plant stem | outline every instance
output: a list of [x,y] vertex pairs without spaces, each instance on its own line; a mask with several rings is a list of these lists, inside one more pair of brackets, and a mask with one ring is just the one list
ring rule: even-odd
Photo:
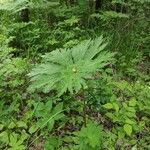
[[83,99],[83,114],[84,126],[86,127],[87,122],[86,119],[87,121],[86,114],[86,105],[85,96]]

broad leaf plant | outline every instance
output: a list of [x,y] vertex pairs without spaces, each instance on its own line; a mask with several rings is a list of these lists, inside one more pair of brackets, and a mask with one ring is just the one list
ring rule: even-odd
[[87,86],[86,81],[91,78],[98,71],[110,63],[110,62],[113,58],[114,53],[111,53],[105,50],[104,50],[107,44],[108,43],[105,43],[102,36],[99,37],[93,40],[87,40],[82,42],[78,45],[70,49],[58,49],[44,55],[43,58],[43,62],[40,64],[36,65],[29,74],[32,83],[30,87],[29,86],[29,90],[33,91],[36,90],[40,90],[46,93],[52,91],[50,90],[54,90],[58,91],[59,96],[68,91],[72,94],[77,93],[82,89],[85,89]]

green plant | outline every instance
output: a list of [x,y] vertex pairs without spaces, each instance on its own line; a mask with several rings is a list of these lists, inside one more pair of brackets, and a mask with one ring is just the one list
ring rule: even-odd
[[117,141],[117,135],[114,133],[108,130],[107,129],[103,135],[104,136],[103,139],[104,139],[103,142],[103,148],[110,150],[115,150],[115,145]]
[[[53,51],[50,53],[43,56],[44,59],[42,64],[38,65],[28,74],[30,75],[32,84],[29,88],[30,91],[39,90],[41,90],[46,93],[52,91],[50,90],[55,90],[58,92],[58,96],[60,96],[66,92],[68,91],[72,94],[76,94],[77,93],[82,89],[86,89],[87,87],[86,80],[90,79],[94,74],[95,73],[105,66],[109,64],[110,60],[111,61],[114,54],[106,51],[103,51],[107,44],[103,42],[103,38],[102,36],[94,40],[91,40],[85,41],[69,50],[67,49],[60,49]],[[85,98],[83,98],[84,123],[86,127],[86,105]]]
[[41,129],[45,127],[46,125],[48,128],[50,132],[53,129],[54,125],[54,123],[58,120],[62,119],[64,116],[63,111],[62,107],[63,109],[63,103],[60,103],[58,104],[54,107],[52,107],[52,100],[46,100],[48,101],[44,104],[43,102],[39,102],[34,104],[35,111],[33,115],[34,116],[38,119],[36,123],[36,126]]
[[71,94],[76,93],[83,88],[84,90],[86,87],[86,80],[90,79],[94,74],[97,71],[109,64],[110,60],[111,61],[114,54],[106,51],[103,51],[107,44],[105,42],[103,45],[103,41],[102,36],[98,38],[94,40],[90,40],[83,42],[69,50],[67,49],[60,49],[53,51],[50,53],[43,56],[43,63],[36,66],[29,74],[31,78],[31,85],[29,89],[30,90],[34,90],[39,89],[45,92],[49,92],[51,90],[57,90],[60,96],[68,90]]
[[51,136],[53,137],[49,137],[46,141],[44,146],[44,150],[55,150],[57,147],[57,150],[62,143],[62,141],[57,137]]
[[39,8],[47,6],[56,6],[60,3],[57,2],[53,2],[55,1],[51,2],[47,1],[48,0],[44,1],[47,3],[43,3],[43,1],[39,0],[30,0],[32,1],[28,0],[13,0],[15,1],[8,0],[4,1],[2,0],[0,3],[1,4],[0,9],[0,10],[4,10],[9,11],[16,12],[26,8],[27,7],[31,6],[29,7],[34,8]]
[[[107,103],[103,106],[107,111],[105,115],[109,118],[109,121],[113,122],[113,125],[112,132],[117,135],[117,139],[118,143],[117,142],[115,143],[114,141],[114,145],[116,144],[120,147],[121,147],[120,142],[122,142],[122,147],[125,147],[126,144],[132,146],[136,144],[140,146],[139,142],[142,143],[143,147],[145,147],[145,143],[143,142],[142,141],[141,137],[138,137],[139,143],[137,140],[132,138],[142,134],[146,135],[144,136],[148,136],[147,134],[148,128],[145,128],[145,126],[149,126],[149,122],[147,116],[150,113],[149,108],[149,96],[150,96],[148,92],[149,86],[147,85],[143,85],[143,84],[139,82],[132,84],[131,84],[126,81],[121,81],[123,82],[114,82],[113,84],[115,87],[115,92],[116,92],[111,99],[109,103]],[[128,139],[132,139],[133,140],[128,140]]]
[[13,132],[10,133],[6,131],[2,131],[4,132],[0,133],[0,136],[2,143],[6,144],[9,148],[7,149],[10,150],[15,150],[13,149],[18,150],[23,150],[25,149],[24,142],[29,136],[26,132],[25,130],[22,130],[20,134]]
[[[54,30],[52,30],[51,37],[50,36],[48,42],[50,46],[50,47],[54,48],[58,48],[62,47],[66,48],[70,48],[77,44],[78,44],[81,39],[77,37],[81,36],[79,35],[84,33],[83,29],[80,28],[78,24],[79,24],[79,20],[80,21],[78,17],[74,16],[72,16],[69,18],[65,16],[62,16],[66,19],[62,19],[64,20],[58,22],[58,24],[56,24]],[[56,12],[55,16],[56,15],[55,17],[58,17]]]
[[27,6],[27,1],[29,0],[21,0],[9,1],[11,0],[4,1],[2,0],[0,3],[0,5],[1,3],[0,10],[13,11],[17,12],[18,11],[22,9]]
[[[113,150],[118,149],[123,150],[146,149],[150,148],[150,117],[149,56],[149,0],[109,0],[104,2],[104,0],[0,0],[0,149],[17,150],[29,149],[60,150],[98,150],[102,149]],[[101,35],[109,38],[109,43],[107,46],[107,40],[103,39]],[[112,65],[113,56],[116,51],[115,60]],[[30,73],[29,72],[30,68],[34,67]],[[92,119],[94,122],[87,122]],[[42,59],[41,55],[45,54]],[[100,123],[103,127],[99,126]]]
[[97,150],[101,148],[102,142],[102,128],[94,123],[90,122],[89,124],[88,122],[86,127],[82,127],[80,131],[74,133],[75,137],[73,138],[76,145],[75,147],[74,145],[74,149],[79,150]]
[[[89,81],[88,84],[89,87],[85,95],[85,96],[87,100],[87,105],[92,109],[94,110],[92,111],[103,113],[103,110],[102,105],[110,101],[111,98],[113,94],[113,87],[111,83],[112,81],[113,80],[111,74],[112,76],[112,69],[108,68],[105,70],[103,70],[101,74],[94,80]],[[99,77],[100,75],[100,79]]]
[[137,103],[135,99],[132,99],[128,102],[123,102],[120,106],[117,101],[112,102],[108,103],[106,103],[103,107],[109,110],[109,109],[116,110],[113,113],[109,112],[106,113],[106,116],[111,119],[114,123],[117,123],[123,127],[123,130],[120,132],[124,131],[127,135],[131,136],[134,126],[136,129],[136,119],[135,121],[136,117],[136,108],[135,108],[137,104],[135,103]]

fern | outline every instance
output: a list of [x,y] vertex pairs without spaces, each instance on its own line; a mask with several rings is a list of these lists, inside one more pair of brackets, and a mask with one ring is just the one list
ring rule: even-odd
[[86,88],[87,87],[86,82],[87,79],[92,77],[96,71],[98,71],[105,66],[109,64],[112,59],[114,54],[106,51],[103,51],[107,44],[102,41],[104,41],[102,36],[93,40],[89,40],[85,41],[78,45],[70,49],[58,49],[47,54],[43,56],[43,63],[37,65],[29,74],[32,83],[30,87],[29,86],[29,90],[33,91],[37,89],[39,89],[43,91],[44,92],[48,92],[51,90],[57,90],[60,96],[61,95],[68,90],[71,94],[76,93],[82,88]]

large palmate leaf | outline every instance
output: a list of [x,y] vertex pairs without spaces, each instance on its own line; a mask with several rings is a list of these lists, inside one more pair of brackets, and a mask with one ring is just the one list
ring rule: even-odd
[[39,64],[34,68],[32,70],[29,74],[31,78],[31,85],[28,89],[33,90],[39,89],[45,92],[49,92],[51,90],[56,90],[58,91],[60,95],[67,91],[67,90],[72,93],[77,93],[81,88],[85,88],[86,86],[86,81],[87,79],[92,77],[96,71],[97,71],[108,64],[109,64],[112,59],[114,54],[106,51],[103,51],[107,44],[103,42],[103,38],[102,36],[93,40],[89,40],[85,41],[78,45],[70,49],[58,49],[49,53],[44,55],[43,58],[43,63]]

